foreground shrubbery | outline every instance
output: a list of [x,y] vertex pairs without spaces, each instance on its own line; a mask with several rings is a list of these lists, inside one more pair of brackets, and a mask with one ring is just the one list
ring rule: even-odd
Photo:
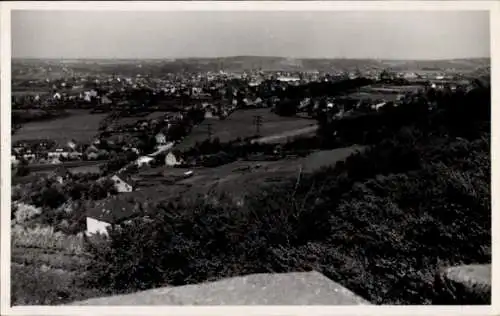
[[216,204],[201,201],[158,205],[153,221],[135,221],[124,229],[113,231],[110,245],[95,248],[94,252],[99,259],[92,267],[93,284],[112,289],[117,292],[138,290],[168,284],[178,285],[249,273],[266,272],[281,272],[316,269],[375,303],[400,303],[419,304],[432,302],[433,296],[432,277],[440,265],[490,261],[489,242],[490,235],[489,172],[489,141],[487,137],[473,141],[442,139],[427,143],[412,139],[406,132],[365,152],[350,157],[343,163],[299,180],[293,179],[286,185],[277,186],[247,200],[242,208],[224,200]]
[[106,295],[107,293],[94,288],[88,288],[82,285],[80,275],[82,274],[71,272],[67,272],[60,270],[45,268],[29,265],[20,265],[12,262],[11,267],[11,301],[13,305],[54,305],[87,298]]

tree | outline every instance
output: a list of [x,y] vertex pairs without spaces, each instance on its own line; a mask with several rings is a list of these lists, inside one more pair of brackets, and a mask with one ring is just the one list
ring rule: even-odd
[[17,165],[16,175],[21,177],[29,175],[30,171],[29,166],[28,168],[28,163],[25,159],[21,159],[21,160],[18,166]]
[[275,110],[276,114],[280,115],[281,116],[292,116],[296,115],[298,108],[298,101],[296,100],[286,98],[278,103]]
[[173,124],[169,130],[168,133],[168,138],[171,140],[179,140],[183,137],[187,135],[187,133],[185,125],[181,123],[177,123],[179,124]]
[[129,162],[125,153],[118,153],[120,154],[116,154],[112,155],[108,162],[102,167],[104,173],[110,173],[115,172],[119,170],[128,164]]

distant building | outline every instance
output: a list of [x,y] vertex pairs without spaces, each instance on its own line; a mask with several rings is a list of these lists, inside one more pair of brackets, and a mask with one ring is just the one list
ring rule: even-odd
[[71,178],[71,173],[65,168],[61,166],[60,166],[51,174],[57,179],[55,180],[61,184],[64,184],[65,181]]
[[101,234],[107,236],[108,234],[108,228],[113,225],[117,225],[142,215],[141,211],[133,204],[117,198],[112,198],[96,203],[96,205],[88,209],[86,216],[86,235]]
[[123,193],[127,192],[131,192],[133,191],[133,187],[132,184],[128,183],[131,181],[126,181],[123,179],[121,178],[126,178],[119,175],[115,175],[111,177],[111,179],[114,183],[114,186],[117,191],[118,192]]
[[285,76],[281,76],[277,78],[278,81],[283,82],[296,82],[300,81],[300,78],[298,77],[291,77]]
[[89,154],[92,153],[96,153],[100,150],[93,144],[92,144],[86,148],[85,153]]
[[180,164],[180,158],[175,155],[175,154],[171,152],[167,154],[165,158],[165,165],[168,166],[172,167]]
[[99,155],[98,152],[91,152],[87,154],[87,159],[90,160],[97,160],[99,159]]
[[387,102],[382,102],[380,103],[379,103],[372,105],[372,109],[377,110],[378,110],[387,104],[385,103]]
[[138,167],[141,167],[150,165],[155,159],[151,157],[147,156],[140,156],[136,161]]
[[165,145],[167,143],[167,139],[165,134],[161,132],[157,134],[156,133],[155,138],[156,143],[158,146]]
[[67,147],[72,150],[76,150],[77,146],[77,145],[76,141],[72,140],[70,140],[69,142],[68,140]]
[[214,116],[211,110],[207,110],[205,113],[205,119],[209,119],[214,117]]
[[17,166],[20,162],[16,157],[15,155],[11,155],[11,164],[13,167]]

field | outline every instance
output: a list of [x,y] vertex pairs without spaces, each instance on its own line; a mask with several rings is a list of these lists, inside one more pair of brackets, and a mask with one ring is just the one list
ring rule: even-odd
[[[267,183],[275,183],[292,176],[297,176],[300,172],[307,173],[313,172],[347,158],[351,154],[364,148],[360,146],[353,146],[345,148],[315,152],[304,158],[287,159],[276,161],[239,161],[213,168],[196,168],[192,169],[169,168],[162,167],[148,170],[138,174],[140,176],[146,174],[157,174],[156,180],[159,184],[146,187],[139,187],[139,190],[131,193],[121,194],[126,201],[131,197],[141,200],[156,200],[165,198],[201,194],[213,191],[241,197],[257,190]],[[188,170],[192,170],[195,174],[190,178],[181,180],[172,185],[166,185],[160,184],[160,178],[181,175]]]
[[34,122],[25,123],[12,137],[12,142],[30,139],[51,139],[57,142],[65,142],[71,139],[82,142],[88,142],[97,134],[100,121],[107,115],[105,114],[91,114],[84,110],[68,110],[72,115],[68,117],[61,118],[48,121]]
[[29,91],[13,91],[12,90],[11,95],[15,97],[30,96],[37,96],[37,95],[41,97],[50,93],[46,91],[48,89],[42,88],[41,87],[39,88],[30,89]]
[[222,143],[239,138],[250,137],[256,135],[256,128],[253,122],[254,116],[258,115],[262,116],[262,124],[260,128],[260,136],[268,136],[306,127],[315,125],[315,121],[302,118],[290,117],[292,118],[281,117],[273,113],[268,109],[256,109],[254,110],[240,110],[236,111],[225,120],[211,119],[207,119],[200,125],[195,127],[190,135],[188,136],[176,147],[182,150],[191,147],[197,142],[201,142],[208,138],[208,124],[211,124],[212,137],[218,137]]

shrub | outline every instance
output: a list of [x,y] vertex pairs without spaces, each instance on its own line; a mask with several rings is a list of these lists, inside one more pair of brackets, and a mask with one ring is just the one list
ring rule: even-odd
[[70,272],[52,269],[42,270],[41,268],[28,265],[20,265],[13,263],[11,265],[11,305],[55,305],[62,304],[93,297],[105,295],[106,293],[101,290],[93,288],[86,288],[82,286],[79,275]]
[[63,250],[68,253],[81,254],[84,252],[83,237],[82,235],[66,235],[60,232],[56,232],[53,227],[44,226],[40,226],[33,228],[28,228],[18,225],[14,225],[11,230],[11,241],[13,246],[28,247]]
[[43,210],[32,205],[21,203],[13,203],[12,206],[12,211],[15,215],[15,223],[20,224],[21,224],[41,214]]

